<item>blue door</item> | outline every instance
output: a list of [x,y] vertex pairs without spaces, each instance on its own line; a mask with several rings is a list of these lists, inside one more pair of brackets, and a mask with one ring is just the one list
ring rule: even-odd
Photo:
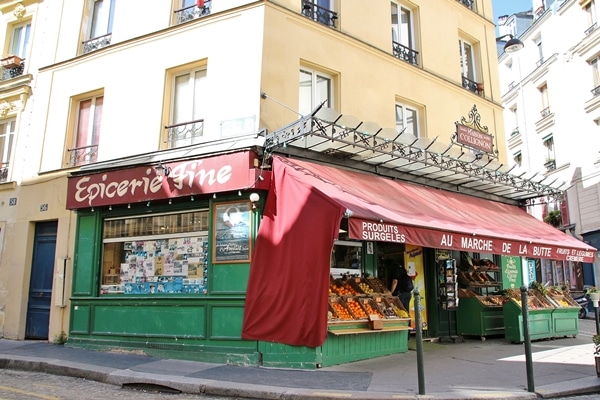
[[36,224],[34,241],[33,254],[28,301],[25,338],[28,339],[39,339],[48,340],[49,321],[52,290],[52,281],[54,268],[56,243],[57,221],[50,222],[41,222]]

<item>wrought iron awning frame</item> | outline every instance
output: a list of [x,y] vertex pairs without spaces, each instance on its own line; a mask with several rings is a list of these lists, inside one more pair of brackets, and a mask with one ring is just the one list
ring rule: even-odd
[[[405,132],[396,133],[394,138],[379,136],[382,132],[389,135],[392,130],[381,128],[372,123],[359,121],[356,126],[346,126],[340,123],[343,115],[321,105],[311,113],[274,132],[265,134],[265,153],[279,153],[298,156],[389,177],[521,206],[530,204],[532,199],[547,197],[558,200],[564,195],[560,188],[566,184],[555,186],[556,180],[546,184],[547,175],[538,180],[533,180],[538,174],[530,174],[523,172],[516,174],[511,173],[516,167],[507,168],[490,155],[471,153],[453,143],[447,145],[437,142],[437,138],[417,138],[413,135]],[[331,147],[322,149],[328,142]],[[395,160],[402,165],[394,165]],[[309,138],[312,143],[307,145]]]

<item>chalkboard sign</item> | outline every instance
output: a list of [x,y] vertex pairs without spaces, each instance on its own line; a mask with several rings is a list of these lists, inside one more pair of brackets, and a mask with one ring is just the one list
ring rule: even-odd
[[213,242],[213,263],[219,263],[242,262],[249,262],[251,255],[251,206],[250,202],[229,202],[215,204],[213,211],[213,229],[214,233]]

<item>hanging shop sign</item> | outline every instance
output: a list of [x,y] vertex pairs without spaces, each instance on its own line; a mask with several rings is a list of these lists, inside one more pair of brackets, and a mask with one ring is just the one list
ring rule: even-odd
[[477,110],[476,104],[470,111],[468,118],[462,117],[460,123],[455,121],[456,129],[456,133],[452,136],[451,141],[475,151],[481,156],[483,154],[487,154],[489,157],[496,158],[497,154],[494,148],[494,137],[488,133],[488,127],[480,124],[481,117]]
[[264,187],[270,173],[254,167],[255,153],[246,151],[183,161],[146,165],[69,177],[67,197],[67,209],[72,209],[115,204],[123,204],[169,198],[181,196],[216,193],[226,191]]
[[363,220],[356,218],[349,218],[349,238],[372,241],[380,241],[400,243],[408,243],[428,247],[446,249],[528,257],[585,262],[593,262],[596,252],[580,249],[540,243],[533,243],[524,241],[512,240],[442,231],[431,229],[414,227],[396,224]]

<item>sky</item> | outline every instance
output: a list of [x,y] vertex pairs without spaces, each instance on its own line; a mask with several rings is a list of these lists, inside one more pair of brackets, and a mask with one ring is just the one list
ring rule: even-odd
[[532,0],[492,0],[493,12],[494,18],[494,22],[497,23],[498,17],[502,15],[511,15],[517,12],[524,11],[528,10],[532,8]]

